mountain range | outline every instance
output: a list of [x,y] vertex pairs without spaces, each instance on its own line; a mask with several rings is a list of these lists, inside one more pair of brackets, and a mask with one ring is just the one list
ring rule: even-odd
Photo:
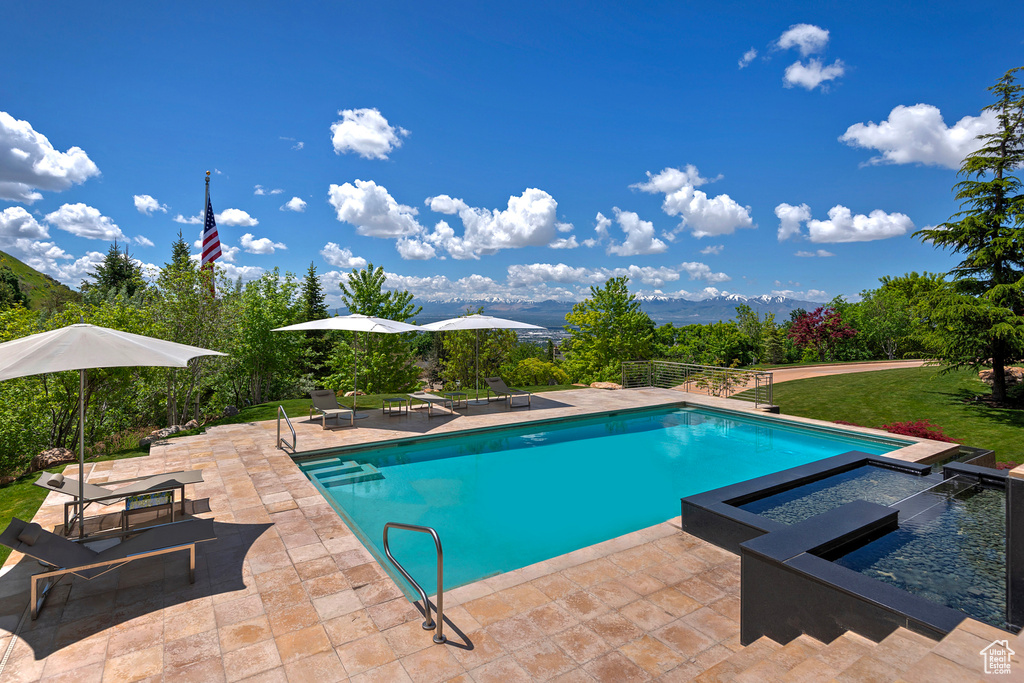
[[[765,295],[753,297],[732,294],[694,301],[677,298],[652,296],[638,297],[642,309],[659,325],[671,322],[676,325],[727,321],[735,318],[737,305],[745,304],[760,315],[773,314],[778,322],[789,318],[790,312],[798,308],[812,310],[821,304],[778,296]],[[433,300],[415,299],[414,303],[424,310],[415,318],[421,324],[458,316],[482,307],[487,314],[557,329],[565,326],[565,315],[570,312],[575,301],[533,301],[506,299],[487,299],[473,300],[461,299]]]

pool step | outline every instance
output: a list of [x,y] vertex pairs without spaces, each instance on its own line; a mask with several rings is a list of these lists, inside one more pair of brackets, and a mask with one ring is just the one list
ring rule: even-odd
[[377,468],[369,464],[359,464],[352,462],[347,462],[335,467],[324,468],[313,471],[313,475],[321,485],[328,488],[368,481],[380,480],[384,478]]
[[346,474],[354,472],[361,471],[361,465],[354,462],[345,462],[343,463],[325,464],[310,468],[304,471],[319,478],[339,474]]

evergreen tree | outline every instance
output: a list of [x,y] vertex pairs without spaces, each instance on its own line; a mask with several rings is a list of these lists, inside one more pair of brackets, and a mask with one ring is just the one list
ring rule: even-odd
[[1024,355],[1024,197],[1021,193],[1021,181],[1013,174],[1024,166],[1024,87],[1016,82],[1019,67],[1010,70],[989,89],[997,100],[983,109],[995,113],[996,131],[979,136],[984,145],[964,160],[958,174],[964,179],[955,185],[956,198],[961,201],[961,210],[948,221],[934,228],[917,231],[915,236],[964,256],[962,260],[950,273],[954,281],[933,295],[930,302],[940,358],[951,368],[967,366],[977,368],[991,363],[993,374],[992,396],[998,402],[1006,399],[1005,367]]
[[170,263],[165,263],[165,268],[190,269],[195,268],[195,264],[191,257],[191,251],[189,245],[183,238],[182,232],[179,230],[177,239],[172,244],[172,254]]
[[146,285],[142,277],[142,267],[132,259],[128,252],[127,245],[122,253],[115,239],[104,259],[89,276],[93,282],[83,282],[82,287],[83,293],[105,300],[120,295],[126,298],[131,298],[138,292],[144,289]]
[[[312,261],[301,285],[300,296],[300,322],[323,319],[328,317],[328,311],[325,302],[325,297],[320,280],[317,275],[315,266]],[[304,365],[304,372],[315,378],[319,378],[325,374],[330,360],[332,341],[328,336],[328,330],[306,330],[305,335],[305,349],[306,361]]]

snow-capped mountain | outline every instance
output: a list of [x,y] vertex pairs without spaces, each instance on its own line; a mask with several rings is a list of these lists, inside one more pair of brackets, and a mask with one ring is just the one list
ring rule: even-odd
[[[725,321],[735,318],[737,305],[745,304],[762,316],[768,313],[774,314],[777,322],[788,319],[791,311],[798,308],[812,310],[820,304],[780,296],[764,295],[751,297],[735,294],[729,294],[697,301],[656,295],[637,296],[642,308],[658,325],[670,322],[676,325]],[[453,298],[444,300],[415,299],[413,303],[423,309],[416,319],[421,324],[465,314],[468,310],[474,312],[482,306],[486,314],[513,319],[551,328],[561,328],[565,323],[565,315],[570,312],[575,301],[530,301],[504,298],[478,299],[471,300]]]

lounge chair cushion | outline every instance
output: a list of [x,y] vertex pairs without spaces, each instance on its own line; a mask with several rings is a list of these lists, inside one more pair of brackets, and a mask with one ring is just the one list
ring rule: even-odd
[[64,474],[58,473],[52,476],[48,481],[49,485],[56,488],[62,488],[64,484]]
[[26,545],[31,546],[35,544],[39,538],[43,528],[38,524],[33,522],[26,525],[24,529],[17,536],[18,540]]

